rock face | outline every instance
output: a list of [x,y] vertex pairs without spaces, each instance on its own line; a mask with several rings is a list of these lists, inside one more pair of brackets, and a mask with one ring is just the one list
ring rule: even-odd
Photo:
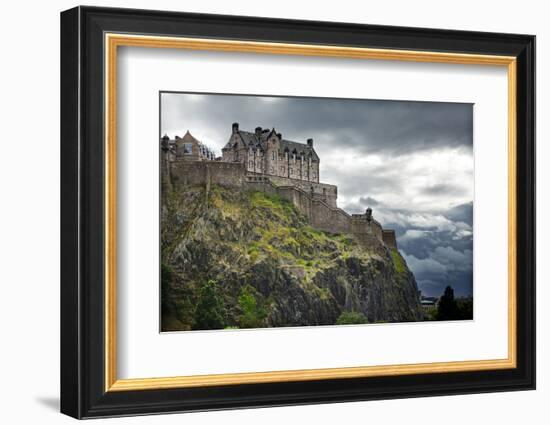
[[176,185],[163,190],[161,214],[162,308],[162,330],[205,329],[197,323],[197,305],[209,305],[202,290],[207,282],[212,285],[209,293],[217,292],[224,310],[215,317],[224,316],[223,327],[267,327],[329,325],[336,324],[345,312],[355,312],[367,322],[394,322],[422,320],[423,315],[419,301],[416,281],[399,252],[382,244],[368,248],[352,235],[327,233],[315,230],[290,202],[280,197],[261,192],[214,187]]

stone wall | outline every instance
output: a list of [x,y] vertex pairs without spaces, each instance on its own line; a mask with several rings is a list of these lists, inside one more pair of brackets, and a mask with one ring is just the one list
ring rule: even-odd
[[373,219],[369,222],[364,214],[355,214],[351,216],[351,233],[371,233],[375,235],[379,240],[383,240],[383,230],[381,224],[377,221]]
[[188,185],[199,185],[208,183],[226,186],[240,187],[244,184],[245,176],[245,171],[243,163],[231,163],[212,161],[198,161],[194,162],[186,161],[175,161],[170,164],[170,174],[173,182]]
[[314,197],[325,202],[327,204],[333,207],[337,208],[337,186],[324,183],[319,183],[302,180],[288,178],[277,176],[269,176],[270,180],[278,186],[291,186],[299,188],[310,195],[312,187],[313,189]]
[[[315,207],[312,203],[311,198],[307,193],[292,186],[277,186],[277,193],[281,196],[291,201],[296,208],[303,214],[311,220],[312,215]],[[312,221],[312,225],[315,226],[315,225]]]
[[[365,215],[350,215],[343,210],[339,208],[331,206],[299,188],[292,186],[277,186],[270,181],[270,178],[264,177],[260,177],[248,176],[245,182],[246,187],[272,194],[276,194],[292,202],[297,209],[308,218],[312,226],[318,229],[332,233],[348,233],[356,235],[364,243],[370,245],[379,244],[384,242],[384,231],[380,223],[375,220],[367,221]],[[396,248],[394,231],[390,230],[387,234],[388,240],[392,243],[392,247]],[[394,235],[392,241],[390,235]]]
[[312,214],[310,218],[313,226],[325,231],[335,233],[351,233],[349,215],[344,211],[338,208],[335,208],[321,201],[313,199],[313,205]]
[[392,249],[397,249],[397,245],[396,240],[395,231],[390,229],[383,229],[382,233],[383,239],[383,241],[386,245],[387,246]]
[[[369,245],[384,243],[387,247],[397,249],[394,230],[382,229],[380,223],[373,219],[369,222],[365,214],[358,214],[350,215],[336,206],[336,186],[319,183],[304,182],[300,185],[298,180],[247,173],[245,164],[239,163],[204,161],[189,162],[185,161],[169,162],[171,183],[187,185],[204,185],[208,187],[213,184],[231,187],[244,187],[250,190],[256,190],[278,195],[292,202],[295,207],[310,220],[311,225],[317,229],[333,233],[346,233],[355,234],[360,240]],[[334,203],[319,194],[321,189],[329,190],[334,196]],[[314,194],[311,193],[310,185],[314,185]]]

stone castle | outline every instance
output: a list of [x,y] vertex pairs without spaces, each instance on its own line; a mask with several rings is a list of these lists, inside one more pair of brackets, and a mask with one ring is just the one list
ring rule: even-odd
[[271,130],[258,127],[252,132],[240,130],[238,123],[233,123],[227,144],[222,148],[222,157],[216,157],[213,151],[195,138],[187,131],[184,136],[171,139],[165,134],[160,140],[163,160],[163,178],[169,185],[176,182],[192,185],[206,185],[207,189],[213,184],[231,187],[249,188],[279,195],[291,201],[301,213],[307,216],[312,226],[321,230],[333,233],[346,233],[353,234],[362,242],[370,246],[384,245],[391,249],[397,249],[394,229],[384,229],[373,217],[371,208],[367,208],[364,214],[349,214],[337,206],[337,186],[320,182],[319,170],[320,160],[314,148],[313,139],[308,139],[305,144],[284,139],[281,133]]

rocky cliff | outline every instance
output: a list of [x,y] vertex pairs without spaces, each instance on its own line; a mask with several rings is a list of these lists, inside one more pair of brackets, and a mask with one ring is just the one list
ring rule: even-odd
[[347,234],[330,234],[314,229],[288,200],[261,192],[214,187],[176,185],[163,188],[161,211],[162,327],[164,331],[232,327],[264,327],[330,325],[337,323],[395,322],[421,320],[423,315],[418,298],[416,281],[399,252],[382,245],[367,248],[362,242]]

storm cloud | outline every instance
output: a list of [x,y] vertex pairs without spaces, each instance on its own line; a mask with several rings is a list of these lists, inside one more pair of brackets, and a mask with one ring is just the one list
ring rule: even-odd
[[365,208],[372,207],[375,218],[386,227],[396,229],[398,245],[424,294],[438,296],[449,283],[458,295],[472,295],[473,205],[473,109],[471,104],[453,103],[285,97],[177,93],[161,93],[161,132],[170,136],[181,135],[188,131],[219,154],[230,136],[232,122],[238,122],[242,130],[253,131],[255,127],[274,128],[287,139],[304,143],[309,138],[314,138],[314,147],[320,158],[320,177],[322,182],[338,185],[338,206],[351,213],[364,212]]

